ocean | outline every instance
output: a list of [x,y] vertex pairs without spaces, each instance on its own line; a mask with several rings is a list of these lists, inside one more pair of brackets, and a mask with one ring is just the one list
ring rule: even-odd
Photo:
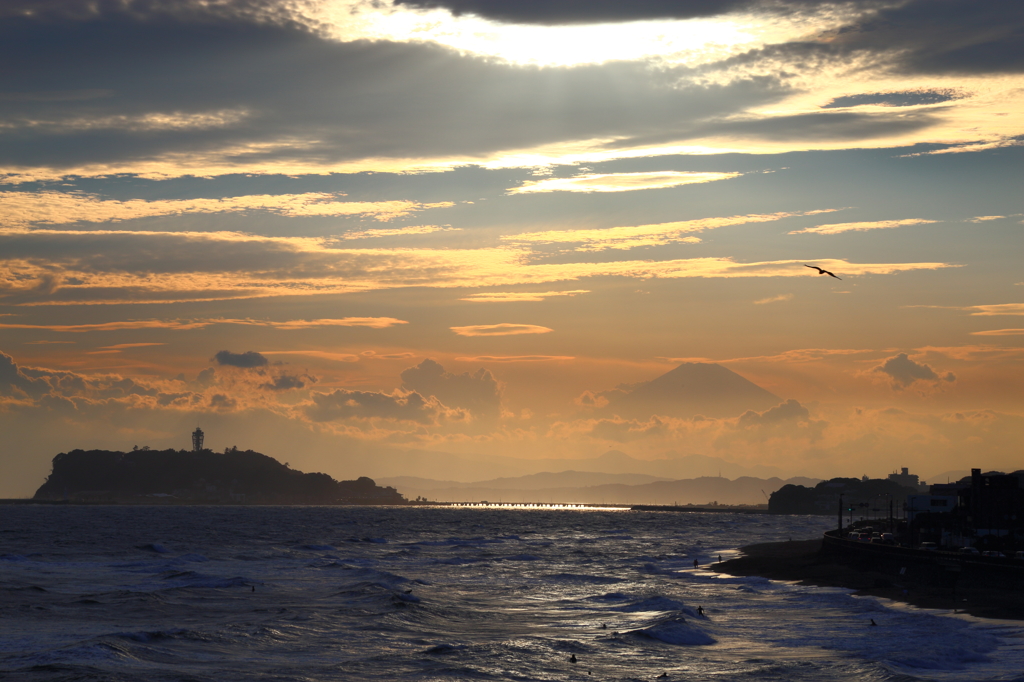
[[832,518],[604,510],[413,507],[5,506],[0,507],[0,680],[214,681],[427,680],[1024,680],[1024,623],[988,620],[897,605],[841,589],[800,586],[753,577],[728,577],[705,569],[749,543],[815,538],[832,524]]

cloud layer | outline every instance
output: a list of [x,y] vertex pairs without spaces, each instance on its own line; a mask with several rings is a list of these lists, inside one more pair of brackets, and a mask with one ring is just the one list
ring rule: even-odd
[[[289,174],[446,168],[468,163],[534,166],[540,158],[613,158],[632,149],[702,150],[843,148],[864,145],[903,146],[920,142],[1000,144],[1024,131],[1010,119],[998,130],[967,125],[987,120],[992,106],[1020,108],[1019,84],[982,81],[987,74],[1018,76],[1024,69],[1016,34],[1024,22],[1020,7],[1011,0],[979,4],[960,0],[821,4],[807,2],[645,3],[494,3],[475,0],[400,4],[249,3],[53,1],[27,11],[20,1],[9,3],[0,30],[0,60],[11,65],[0,83],[6,111],[0,123],[5,160],[0,171],[16,182],[75,175],[135,174],[152,178],[253,173]],[[661,26],[663,54],[647,35],[630,59],[537,68],[508,61],[519,51],[572,39],[567,25],[634,19],[690,19],[707,18],[700,31],[681,20]],[[416,7],[467,13],[497,20],[551,25],[547,39],[484,21],[470,24],[443,11],[425,14]],[[269,210],[364,211],[386,217],[406,208],[313,205],[265,207]],[[960,86],[958,97],[910,97],[904,93],[949,91]],[[864,92],[850,92],[866,69],[875,79]],[[815,110],[800,99],[815,88],[823,95]],[[628,184],[622,174],[608,186],[618,190]],[[580,179],[564,188],[580,189],[593,180]],[[907,82],[927,74],[930,84]],[[532,188],[553,187],[552,181],[541,181]],[[619,27],[618,43],[630,35]]]

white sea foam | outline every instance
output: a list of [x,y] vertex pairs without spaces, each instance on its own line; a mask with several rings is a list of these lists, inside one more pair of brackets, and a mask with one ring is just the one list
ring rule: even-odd
[[706,633],[681,618],[673,618],[642,629],[632,631],[626,634],[638,635],[661,641],[668,644],[694,646],[701,646],[715,644],[716,640]]

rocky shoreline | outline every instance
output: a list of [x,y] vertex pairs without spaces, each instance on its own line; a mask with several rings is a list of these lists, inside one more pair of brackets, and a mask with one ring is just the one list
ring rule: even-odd
[[1024,620],[1024,592],[997,584],[985,585],[959,585],[955,588],[930,584],[872,570],[864,570],[822,550],[822,539],[757,544],[741,547],[742,556],[712,565],[710,569],[733,576],[760,576],[774,580],[793,581],[807,585],[838,587],[854,590],[856,594],[880,597],[922,608],[954,610],[985,618]]

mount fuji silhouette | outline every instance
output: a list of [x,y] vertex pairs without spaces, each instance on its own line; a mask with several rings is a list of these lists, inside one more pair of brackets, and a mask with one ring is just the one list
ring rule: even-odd
[[734,372],[718,364],[690,362],[682,365],[648,382],[620,387],[601,395],[610,401],[601,409],[601,413],[628,418],[646,419],[653,415],[680,417],[704,416],[718,418],[735,417],[749,410],[762,411],[781,403],[782,399]]

